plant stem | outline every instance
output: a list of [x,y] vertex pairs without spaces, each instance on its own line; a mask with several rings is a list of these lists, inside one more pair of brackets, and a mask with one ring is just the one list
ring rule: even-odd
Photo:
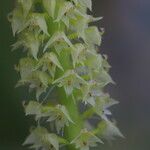
[[[71,97],[73,96],[66,96],[66,94],[64,88],[59,88],[57,89],[58,93],[59,102],[63,105],[65,106],[68,111],[71,118],[74,122],[74,124],[72,123],[68,124],[70,125],[65,127],[65,132],[64,130],[65,135],[64,135],[66,139],[70,142],[78,135],[79,135],[80,132],[83,127],[83,121],[80,114],[79,113],[77,101],[76,103],[73,98]],[[63,52],[60,57],[60,61],[64,69],[65,70],[72,69],[73,65],[72,67],[72,62],[71,62],[69,53],[67,49],[64,49]],[[75,146],[69,145],[67,146],[67,150],[76,150]],[[57,71],[57,75],[60,76],[61,76],[62,72]]]
[[[79,113],[77,103],[76,104],[71,96],[69,97],[67,97],[65,93],[63,88],[61,88],[59,89],[58,90],[60,103],[66,107],[71,117],[74,122],[74,125],[73,123],[69,123],[71,124],[67,127],[65,127],[65,133],[64,131],[65,135],[63,136],[65,136],[67,140],[71,142],[80,132],[83,126],[83,121],[82,123],[81,117]],[[76,150],[76,148],[74,146],[70,145],[68,145],[67,150]]]

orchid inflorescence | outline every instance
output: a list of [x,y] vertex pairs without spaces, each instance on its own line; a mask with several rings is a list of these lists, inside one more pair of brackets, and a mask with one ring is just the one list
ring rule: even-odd
[[[108,108],[118,102],[110,98],[109,94],[104,92],[104,87],[110,83],[114,83],[109,74],[110,66],[107,61],[107,56],[98,53],[98,46],[101,45],[103,30],[100,31],[93,23],[103,18],[101,17],[93,17],[86,12],[92,11],[92,0],[17,0],[15,9],[9,14],[8,18],[11,23],[13,34],[17,39],[17,41],[13,46],[13,50],[18,49],[23,51],[24,57],[20,59],[18,64],[15,68],[20,74],[20,79],[16,86],[28,85],[29,91],[35,93],[32,99],[24,102],[25,115],[34,116],[36,124],[30,131],[30,134],[22,145],[27,145],[31,148],[37,150],[58,150],[64,148],[68,150],[73,150],[77,149],[82,150],[88,150],[92,147],[95,147],[99,143],[103,144],[105,138],[112,140],[116,136],[124,137],[115,125],[107,116],[112,114],[111,113]],[[90,119],[94,118],[98,118],[96,125],[92,125]]]

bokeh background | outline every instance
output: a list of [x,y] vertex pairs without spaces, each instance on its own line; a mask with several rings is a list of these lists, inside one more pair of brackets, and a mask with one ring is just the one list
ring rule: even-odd
[[[93,8],[95,16],[102,16],[104,17],[103,21],[99,22],[97,26],[105,28],[105,34],[103,38],[103,43],[100,49],[101,52],[108,55],[110,64],[112,65],[111,74],[114,80],[118,84],[115,86],[110,86],[109,91],[114,98],[120,101],[120,105],[116,106],[113,110],[114,116],[121,131],[122,131],[126,138],[115,141],[113,144],[100,145],[98,150],[150,150],[150,0],[93,0]],[[14,66],[17,62],[21,53],[19,51],[12,53],[10,50],[10,46],[15,40],[12,36],[10,26],[7,20],[7,15],[12,9],[14,5],[14,0],[1,0],[0,3],[0,150],[26,150],[22,148],[21,144],[27,135],[31,120],[25,118],[21,103],[22,103],[22,98],[25,97],[25,93],[23,89],[15,89],[14,86],[17,80],[17,76],[14,70]]]

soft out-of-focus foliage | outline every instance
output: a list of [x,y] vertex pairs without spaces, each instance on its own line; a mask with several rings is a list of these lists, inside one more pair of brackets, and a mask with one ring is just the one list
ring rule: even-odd
[[[35,94],[32,101],[30,100],[24,104],[26,115],[33,115],[37,123],[37,126],[31,129],[31,133],[27,138],[23,145],[28,145],[32,148],[38,150],[49,150],[47,149],[57,150],[63,146],[71,145],[70,150],[73,149],[78,148],[82,150],[89,150],[89,148],[97,146],[97,143],[102,143],[103,138],[110,139],[114,139],[115,136],[119,136],[123,137],[119,130],[106,116],[112,113],[107,109],[111,106],[117,103],[115,100],[111,99],[109,95],[104,92],[104,87],[110,83],[114,83],[108,73],[110,67],[107,61],[107,57],[97,53],[97,50],[101,43],[103,30],[100,31],[94,24],[88,26],[93,22],[97,21],[102,18],[95,18],[87,14],[87,10],[92,11],[92,0],[17,0],[16,7],[8,16],[12,26],[13,35],[17,37],[17,41],[13,46],[13,50],[20,48],[25,53],[25,57],[20,59],[19,63],[16,67],[16,69],[20,74],[20,79],[17,84],[17,86],[27,85],[30,92],[34,92]],[[90,128],[84,126],[88,119],[96,116],[102,119],[97,125],[96,129],[90,125]],[[85,107],[85,111],[79,117],[79,113],[72,115],[69,106],[73,109],[78,109],[78,104],[80,104],[83,103]],[[68,133],[67,131],[70,125],[73,126],[74,134]],[[66,94],[66,98],[59,96],[60,93]],[[66,101],[71,101],[71,105],[66,105]],[[80,128],[80,132],[76,131],[77,126]],[[51,97],[51,92],[55,93],[54,97]],[[79,124],[78,119],[81,120]]]

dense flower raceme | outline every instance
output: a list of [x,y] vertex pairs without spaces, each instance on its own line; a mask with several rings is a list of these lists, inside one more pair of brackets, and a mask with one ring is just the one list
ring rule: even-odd
[[[38,150],[57,150],[62,148],[62,146],[68,149],[68,145],[70,145],[69,150],[74,149],[87,150],[91,147],[95,147],[99,143],[103,144],[103,139],[114,139],[115,136],[119,136],[123,137],[118,128],[107,117],[107,115],[112,115],[108,108],[113,105],[118,103],[115,100],[111,99],[109,95],[104,92],[104,87],[108,84],[113,82],[108,73],[110,67],[107,61],[107,57],[98,53],[97,50],[101,43],[101,37],[103,33],[103,30],[99,31],[97,27],[92,23],[101,19],[101,17],[97,18],[87,14],[87,11],[92,11],[92,0],[17,0],[15,9],[9,14],[8,18],[12,26],[13,35],[17,37],[17,42],[13,46],[13,50],[18,49],[22,50],[24,53],[24,57],[20,59],[19,63],[15,68],[20,74],[20,79],[17,84],[17,86],[27,85],[30,92],[35,92],[35,96],[29,101],[24,103],[24,106],[26,115],[34,116],[38,126],[32,128],[29,135],[23,144],[24,145],[29,145],[30,148]],[[88,119],[94,117],[99,117],[100,122],[97,124],[97,128],[91,125]],[[78,107],[83,104],[85,108],[83,113]],[[71,126],[72,132],[71,134],[69,128]],[[80,119],[80,123],[76,121]]]

